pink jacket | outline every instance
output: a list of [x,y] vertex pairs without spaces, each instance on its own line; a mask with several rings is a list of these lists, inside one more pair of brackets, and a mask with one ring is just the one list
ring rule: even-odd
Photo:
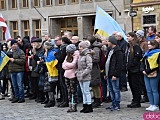
[[65,71],[64,76],[67,78],[72,79],[70,78],[75,78],[76,77],[75,72],[77,68],[77,63],[79,56],[79,51],[75,51],[73,55],[73,61],[70,63],[66,61],[67,56],[65,59],[62,65],[62,67]]

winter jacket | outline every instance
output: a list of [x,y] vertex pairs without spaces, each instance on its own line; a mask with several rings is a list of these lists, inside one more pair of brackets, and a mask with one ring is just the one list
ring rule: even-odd
[[126,56],[127,58],[126,57],[127,63],[127,68],[128,72],[133,73],[139,73],[140,71],[140,66],[141,62],[140,61],[142,58],[142,50],[139,45],[140,44],[136,44],[133,46],[133,50],[134,52],[132,55],[130,51],[128,51]]
[[[145,71],[147,73],[145,74],[150,74],[152,72],[156,70],[157,71],[159,71],[160,65],[160,56],[159,52],[160,54],[160,49],[152,49],[153,50],[148,50],[145,54],[142,60],[140,68],[141,72]],[[154,57],[153,59],[154,59],[152,62],[151,60],[151,64],[156,65],[157,64],[157,67],[151,68],[151,65],[149,63],[148,58],[146,54],[149,54],[154,51],[155,50],[156,50],[157,54],[157,58]],[[155,61],[155,60],[156,58],[158,60]],[[155,62],[157,63],[153,63]]]
[[67,56],[65,59],[62,65],[62,67],[65,71],[64,76],[67,78],[72,79],[70,78],[75,78],[76,77],[75,74],[77,67],[77,63],[79,55],[79,51],[75,51],[73,55],[73,61],[71,63],[66,61]]
[[93,65],[92,62],[91,51],[87,48],[85,48],[80,54],[78,60],[78,67],[76,71],[76,74],[78,81],[90,81],[91,80],[91,76],[92,66]]
[[[107,77],[110,78],[112,78],[112,76],[118,77],[119,78],[121,74],[122,70],[123,62],[123,53],[120,47],[119,46],[115,46],[113,49],[113,53],[110,59],[110,61],[108,75]],[[106,56],[106,60],[107,62],[108,55],[111,49],[110,49],[107,54]]]
[[24,65],[25,67],[25,56],[24,52],[20,49],[18,48],[14,53],[11,49],[13,55],[14,61],[13,62],[9,62],[9,64],[8,68],[10,73],[15,72],[23,72],[25,69]]
[[101,72],[99,64],[100,60],[100,56],[101,52],[102,43],[96,41],[92,44],[91,48],[94,52],[93,59],[93,63],[91,75],[91,81],[90,85],[91,87],[99,85],[101,82],[100,72]]

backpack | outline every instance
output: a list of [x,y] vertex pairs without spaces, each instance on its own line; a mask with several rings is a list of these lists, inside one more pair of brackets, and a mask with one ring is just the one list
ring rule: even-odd
[[100,57],[100,63],[99,61],[100,70],[104,70],[105,68],[105,58],[106,60],[104,52],[101,48],[100,50],[100,55],[99,53]]

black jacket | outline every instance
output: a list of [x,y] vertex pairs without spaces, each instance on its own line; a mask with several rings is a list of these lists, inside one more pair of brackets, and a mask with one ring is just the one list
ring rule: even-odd
[[127,58],[126,57],[127,63],[127,68],[128,72],[133,73],[139,73],[140,72],[140,68],[141,62],[140,61],[142,58],[142,50],[139,45],[140,44],[137,44],[133,46],[133,51],[134,51],[132,55],[131,52],[128,51],[126,54],[127,54],[126,56]]
[[[118,46],[117,45],[114,49],[113,53],[111,57],[110,62],[108,74],[108,78],[109,78],[113,77],[111,76],[120,77],[122,70],[123,57],[123,53],[120,47]],[[108,55],[110,51],[111,50],[109,50],[106,56],[106,60],[107,62]]]

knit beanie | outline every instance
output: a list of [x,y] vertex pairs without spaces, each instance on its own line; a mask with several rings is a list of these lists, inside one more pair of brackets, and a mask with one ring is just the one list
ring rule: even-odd
[[115,36],[109,36],[108,41],[109,42],[110,42],[115,45],[117,45],[117,40]]
[[90,42],[87,40],[83,41],[82,40],[79,44],[79,46],[80,46],[84,48],[86,48],[90,47]]
[[16,43],[19,43],[14,39],[12,40],[11,41],[11,46]]
[[144,37],[144,31],[142,30],[138,30],[136,33],[136,35],[140,37]]
[[66,47],[66,51],[70,53],[74,53],[75,50],[76,52],[76,46],[73,44],[71,44]]

